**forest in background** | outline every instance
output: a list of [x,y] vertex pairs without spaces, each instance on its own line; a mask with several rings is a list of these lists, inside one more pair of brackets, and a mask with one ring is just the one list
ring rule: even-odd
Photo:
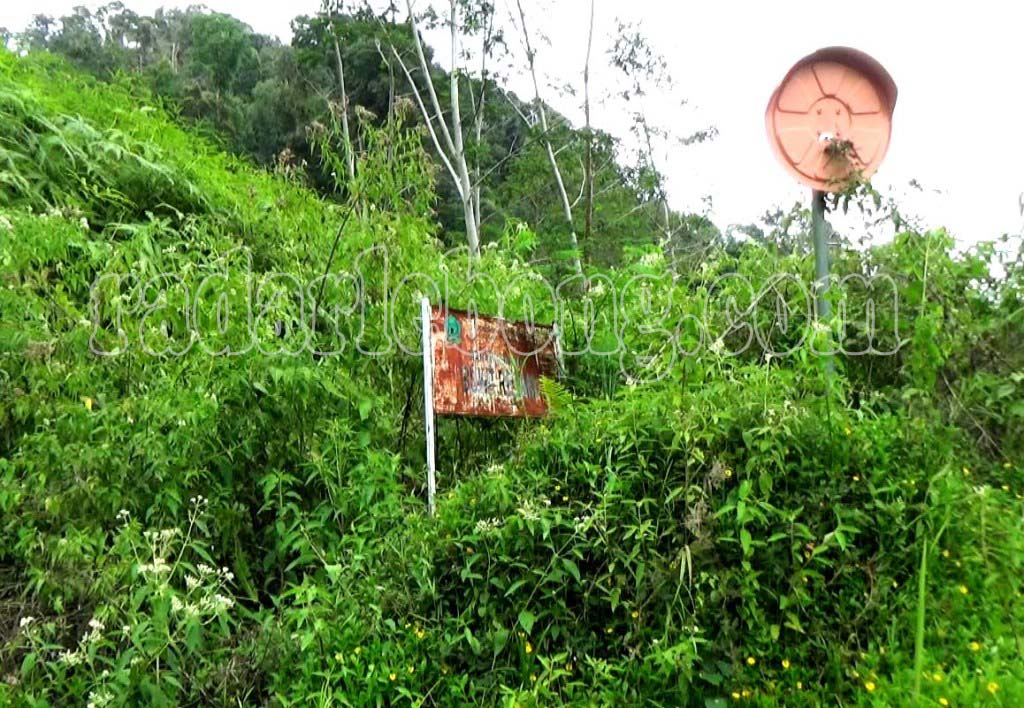
[[[1024,270],[1012,239],[959,250],[945,231],[917,227],[864,184],[835,200],[896,230],[891,241],[867,249],[834,248],[836,276],[891,277],[898,309],[886,309],[872,288],[833,288],[833,321],[798,316],[780,328],[777,308],[753,308],[748,284],[798,314],[813,276],[805,213],[776,213],[775,225],[737,240],[693,216],[668,213],[657,165],[631,160],[610,136],[569,125],[548,108],[549,129],[538,128],[541,103],[488,90],[486,131],[463,122],[466,168],[488,174],[479,191],[458,189],[458,153],[431,132],[416,99],[451,107],[452,78],[434,66],[427,86],[405,14],[331,12],[299,20],[290,47],[258,37],[233,18],[197,10],[141,18],[115,5],[100,18],[82,11],[7,36],[19,51],[0,50],[0,703],[19,705],[807,705],[1021,705],[1024,701]],[[560,323],[568,356],[562,378],[543,384],[553,413],[542,421],[440,421],[438,515],[425,513],[421,361],[387,343],[418,340],[418,294],[393,285],[414,274],[452,283],[449,306],[468,307]],[[245,311],[251,279],[287,273],[305,282],[358,266],[365,283],[363,319],[347,317],[345,288],[334,282],[316,292],[313,315],[280,282],[268,281],[276,297],[245,330],[219,328],[218,308]],[[459,3],[461,38],[485,31],[488,4]],[[623,63],[658,70],[642,39],[627,32]],[[736,303],[749,324],[786,356],[743,345]],[[584,275],[559,304],[545,302],[546,284],[577,271]],[[480,216],[480,253],[463,247],[473,212]],[[465,117],[484,87],[458,80]],[[573,208],[567,220],[548,144]],[[815,352],[830,341],[847,352],[824,358]],[[340,92],[334,36],[347,84]],[[195,287],[214,274],[217,288]]]
[[[139,15],[117,2],[93,11],[82,7],[59,19],[39,15],[23,32],[3,31],[4,37],[21,49],[44,49],[101,78],[130,77],[162,100],[177,115],[194,123],[208,138],[266,168],[298,172],[319,192],[340,197],[328,171],[347,168],[343,135],[333,147],[341,157],[335,165],[322,153],[317,134],[343,122],[357,151],[363,125],[378,126],[396,111],[409,125],[424,124],[408,82],[418,82],[426,109],[432,112],[409,23],[393,2],[374,11],[366,2],[325,6],[319,15],[294,18],[290,45],[256,33],[238,19],[201,8],[160,10],[153,16]],[[573,259],[572,231],[578,232],[587,259],[609,265],[620,261],[623,248],[649,243],[655,234],[681,253],[699,251],[720,233],[705,215],[671,213],[656,156],[656,143],[680,146],[714,138],[712,127],[681,136],[636,114],[632,134],[640,148],[626,150],[622,141],[594,127],[574,127],[541,99],[544,80],[539,76],[536,97],[518,97],[503,90],[501,80],[513,69],[524,70],[543,48],[544,38],[531,36],[526,13],[514,17],[488,1],[462,2],[458,31],[464,35],[456,60],[462,68],[459,102],[466,126],[465,150],[473,189],[478,191],[481,242],[495,241],[509,219],[519,219],[546,233],[540,256],[560,264]],[[620,25],[618,33],[587,62],[602,62],[621,76],[621,92],[610,110],[628,110],[629,101],[651,92],[668,94],[675,90],[663,60],[634,26]],[[448,244],[464,242],[466,223],[457,190],[445,175],[438,182],[437,215]],[[451,76],[434,63],[430,46],[422,47],[440,107],[451,115]],[[569,219],[550,167],[549,145],[571,210]],[[430,13],[420,20],[419,31],[440,26],[441,19]],[[444,171],[440,151],[427,141],[438,171]],[[573,87],[558,87],[558,91],[582,103]]]

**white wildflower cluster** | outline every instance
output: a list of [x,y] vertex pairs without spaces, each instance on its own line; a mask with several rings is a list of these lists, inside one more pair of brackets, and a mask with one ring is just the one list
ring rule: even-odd
[[504,472],[504,465],[500,463],[493,463],[488,466],[486,470],[487,474],[492,475],[500,474]]
[[233,573],[226,567],[222,567],[218,570],[204,563],[197,564],[197,570],[202,578],[206,579],[215,577],[222,582],[231,582],[234,578]]
[[130,520],[130,513],[127,509],[122,509],[117,513],[117,518],[120,523],[124,525],[128,524]]
[[716,355],[722,355],[725,350],[725,346],[723,338],[718,338],[709,346],[709,350]]
[[235,600],[221,592],[234,578],[234,574],[226,567],[216,568],[204,563],[199,563],[196,568],[197,575],[186,575],[185,582],[187,590],[185,599],[174,594],[171,599],[172,612],[190,618],[203,618],[233,608]]
[[517,512],[519,516],[528,521],[535,521],[540,518],[539,511],[532,501],[533,500],[527,500],[518,507]]
[[600,280],[588,290],[588,296],[595,298],[600,297],[606,294],[607,290],[605,286],[604,281]]
[[550,499],[542,496],[539,500],[526,499],[517,509],[518,515],[524,519],[530,521],[535,521],[539,519],[541,507],[549,507],[551,504]]
[[167,544],[179,534],[179,530],[174,528],[169,529],[153,530],[148,530],[144,532],[144,537],[150,545],[154,545],[159,542],[161,544]]
[[171,567],[164,558],[158,557],[153,557],[153,563],[139,564],[139,572],[144,575],[150,575],[159,577],[170,573]]
[[88,622],[89,631],[81,637],[77,646],[75,649],[65,649],[60,652],[57,657],[58,661],[72,667],[82,664],[86,659],[86,648],[90,645],[99,642],[103,637],[103,633],[105,629],[105,624],[100,620],[94,617]]
[[29,627],[35,622],[35,618],[31,616],[25,616],[20,619],[19,624],[19,629],[24,629]]
[[11,221],[4,215],[0,215],[0,230],[4,230],[8,231],[13,230],[13,225]]
[[187,618],[204,618],[231,609],[235,603],[234,599],[218,592],[198,598],[194,601],[184,600],[174,595],[171,600],[171,608],[173,613],[185,616]]
[[503,520],[495,517],[494,518],[478,520],[475,526],[475,531],[478,533],[485,534],[499,529],[503,524]]
[[84,655],[79,650],[71,650],[65,649],[58,655],[58,661],[73,667],[81,664],[84,659]]
[[651,252],[644,255],[640,258],[640,264],[646,267],[654,267],[664,262],[664,255],[660,252]]
[[87,708],[104,708],[112,702],[114,698],[113,694],[106,690],[90,692],[87,704]]
[[98,642],[102,638],[102,634],[105,629],[105,625],[100,621],[94,618],[89,621],[89,630],[82,640],[83,643],[90,644]]

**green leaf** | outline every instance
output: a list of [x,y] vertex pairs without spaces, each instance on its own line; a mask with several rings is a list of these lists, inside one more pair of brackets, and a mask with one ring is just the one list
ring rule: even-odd
[[518,619],[519,623],[527,634],[531,633],[535,620],[535,616],[529,611],[525,609],[519,612]]
[[740,541],[744,557],[748,557],[751,555],[752,537],[749,531],[745,528],[740,530]]
[[574,577],[577,583],[581,583],[581,575],[577,564],[571,559],[565,558],[563,560],[563,564],[567,572]]

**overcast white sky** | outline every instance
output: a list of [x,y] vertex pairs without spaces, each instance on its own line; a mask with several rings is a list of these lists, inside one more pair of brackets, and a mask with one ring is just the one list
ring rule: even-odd
[[[1022,230],[1019,196],[1024,188],[1024,94],[1022,90],[1024,3],[980,1],[954,3],[859,0],[855,3],[638,0],[598,0],[593,65],[595,92],[605,89],[612,74],[606,67],[604,54],[618,18],[639,23],[652,44],[664,55],[688,107],[683,110],[661,97],[651,96],[649,109],[660,121],[677,123],[680,132],[711,122],[721,133],[713,143],[674,151],[666,166],[675,208],[699,211],[704,194],[713,198],[712,218],[721,226],[754,221],[772,205],[788,206],[808,196],[774,161],[766,139],[763,117],[769,95],[794,61],[822,46],[847,45],[866,51],[886,66],[900,88],[892,140],[886,161],[873,181],[876,187],[899,197],[930,226],[947,226],[961,242],[968,243]],[[556,0],[528,19],[551,40],[538,48],[538,65],[553,82],[580,84],[587,34],[586,0]],[[251,0],[207,0],[206,6],[241,18],[259,32],[290,40],[289,20],[295,15],[315,13],[320,1],[258,2]],[[0,6],[0,26],[21,29],[36,12],[60,16],[83,2],[71,0],[36,0]],[[595,108],[594,124],[614,133],[625,126],[621,104]],[[580,116],[579,99],[549,93],[543,97],[573,119]],[[124,0],[128,7],[147,14],[161,6],[188,6],[190,2]],[[512,88],[526,98],[532,93],[524,76],[511,78]],[[506,15],[514,0],[496,0],[498,11]],[[922,194],[906,188],[916,178],[927,190]]]

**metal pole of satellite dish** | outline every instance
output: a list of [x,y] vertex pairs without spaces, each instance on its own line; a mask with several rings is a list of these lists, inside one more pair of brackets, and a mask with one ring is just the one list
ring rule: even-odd
[[[828,326],[831,319],[830,303],[828,299],[829,273],[829,255],[828,232],[829,228],[825,219],[826,205],[825,191],[812,190],[812,228],[815,257],[815,285],[817,322]],[[834,362],[830,355],[826,357],[825,364],[826,371],[830,376],[834,370]]]
[[827,296],[829,281],[829,274],[828,227],[825,220],[826,203],[824,191],[812,190],[812,225],[815,259],[815,273],[816,277],[815,288],[817,306],[816,311],[818,322],[826,323],[831,319],[830,306]]

